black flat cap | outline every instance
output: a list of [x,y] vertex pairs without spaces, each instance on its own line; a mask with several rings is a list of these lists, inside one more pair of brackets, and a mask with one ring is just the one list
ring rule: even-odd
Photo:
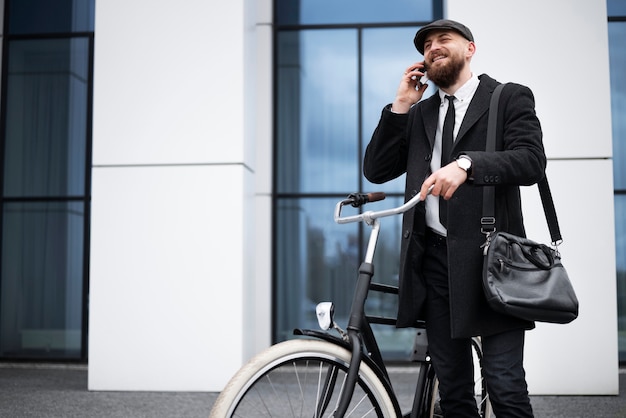
[[433,30],[454,30],[468,40],[473,42],[474,40],[473,36],[469,28],[462,24],[453,20],[441,19],[428,24],[419,29],[414,39],[414,44],[417,50],[423,55],[424,49],[424,45],[425,39],[428,33]]

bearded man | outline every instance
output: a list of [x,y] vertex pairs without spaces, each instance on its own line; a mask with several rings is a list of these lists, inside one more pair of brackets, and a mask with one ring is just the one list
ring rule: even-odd
[[[485,152],[490,98],[498,82],[486,75],[476,76],[469,66],[477,48],[471,31],[461,23],[449,20],[438,20],[420,28],[414,39],[415,46],[425,60],[409,66],[403,74],[394,102],[383,109],[380,121],[367,148],[364,161],[364,176],[373,183],[383,183],[406,173],[405,202],[420,193],[422,201],[404,215],[402,231],[398,327],[408,327],[419,319],[426,320],[430,356],[440,382],[441,405],[445,417],[479,417],[475,403],[471,343],[471,336],[482,336],[483,368],[492,406],[497,417],[533,417],[523,364],[524,336],[535,324],[495,312],[488,306],[482,290],[482,245],[485,241],[481,226],[484,186],[496,186],[496,229],[525,237],[521,207],[519,186],[537,183],[544,177],[546,162],[540,123],[536,116],[534,98],[530,88],[510,82],[501,93],[499,112],[499,137],[495,153]],[[440,89],[429,98],[421,100],[428,84],[419,82],[425,74]]]

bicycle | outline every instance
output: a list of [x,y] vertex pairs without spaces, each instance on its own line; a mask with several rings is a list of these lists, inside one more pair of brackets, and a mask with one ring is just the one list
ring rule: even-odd
[[[398,288],[372,282],[374,254],[380,229],[380,218],[404,213],[419,202],[419,194],[399,207],[375,212],[369,211],[350,216],[341,216],[342,207],[349,205],[358,208],[368,203],[385,199],[384,193],[354,193],[335,205],[334,220],[338,223],[364,222],[372,228],[364,260],[360,267],[347,327],[345,331],[335,323],[333,315],[334,306],[330,301],[317,304],[316,313],[321,330],[296,329],[293,334],[304,337],[275,344],[254,357],[235,374],[218,397],[211,412],[210,418],[253,417],[267,416],[276,417],[357,417],[374,416],[378,417],[431,418],[443,416],[438,404],[438,382],[428,354],[428,346],[424,321],[415,323],[416,333],[411,360],[420,365],[411,410],[403,413],[393,389],[389,375],[370,324],[395,325],[395,318],[367,316],[365,312],[365,302],[370,291],[398,294]],[[488,418],[493,416],[480,365],[482,354],[479,337],[472,340],[475,358],[477,406],[481,417]],[[339,336],[330,333],[333,329]]]

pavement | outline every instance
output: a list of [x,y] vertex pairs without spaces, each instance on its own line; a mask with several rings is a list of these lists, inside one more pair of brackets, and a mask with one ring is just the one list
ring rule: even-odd
[[[0,364],[0,418],[143,418],[207,418],[210,410],[219,393],[212,392],[96,392],[87,390],[87,366],[81,365],[6,364]],[[531,400],[535,413],[535,418],[626,418],[626,369],[622,369],[619,376],[620,392],[619,396],[532,396]],[[410,403],[411,382],[415,376],[410,367],[391,367],[391,376],[394,386],[400,389],[399,398],[402,405]]]

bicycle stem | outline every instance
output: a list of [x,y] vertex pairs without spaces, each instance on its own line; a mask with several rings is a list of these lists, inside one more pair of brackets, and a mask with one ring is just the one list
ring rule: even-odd
[[370,234],[370,238],[368,244],[365,256],[364,262],[373,265],[373,260],[376,247],[378,239],[380,228],[380,221],[377,219],[373,219],[371,225],[372,229]]

